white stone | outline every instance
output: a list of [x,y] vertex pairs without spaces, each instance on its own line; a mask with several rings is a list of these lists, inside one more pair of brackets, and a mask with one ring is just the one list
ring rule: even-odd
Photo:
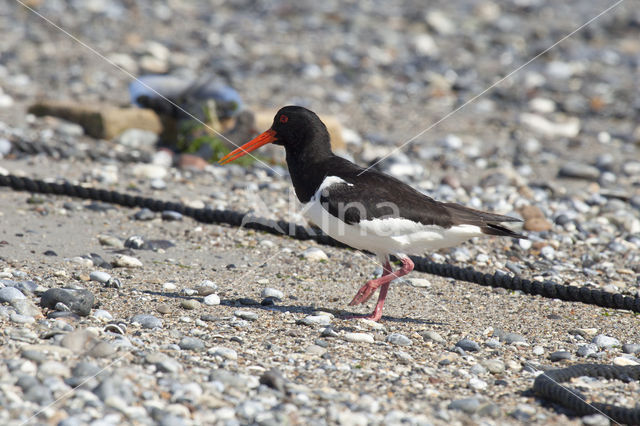
[[563,137],[572,138],[578,135],[580,131],[580,121],[578,118],[574,117],[567,118],[564,122],[560,123],[553,122],[540,115],[528,113],[522,113],[520,116],[520,122],[532,130],[542,135],[550,138]]
[[121,267],[138,268],[143,266],[142,262],[136,258],[128,255],[119,254],[114,257],[113,265],[117,267]]
[[636,361],[627,357],[621,356],[620,356],[613,359],[613,364],[619,366],[633,366],[640,365],[640,364]]
[[428,279],[422,278],[407,278],[403,281],[410,285],[414,287],[421,288],[430,288],[432,284],[431,283]]
[[368,333],[361,333],[351,332],[344,335],[344,339],[349,342],[360,343],[374,343],[374,336]]
[[205,305],[209,306],[220,305],[221,301],[219,296],[216,294],[210,294],[205,297],[203,301]]
[[328,257],[324,251],[320,249],[315,247],[312,247],[307,249],[300,255],[305,259],[311,261],[327,261]]
[[137,164],[132,167],[131,172],[134,176],[138,178],[155,179],[160,179],[164,178],[167,174],[167,170],[165,166],[154,164]]
[[106,283],[107,282],[111,279],[111,275],[105,272],[101,271],[92,271],[90,274],[90,280],[95,281],[102,283]]

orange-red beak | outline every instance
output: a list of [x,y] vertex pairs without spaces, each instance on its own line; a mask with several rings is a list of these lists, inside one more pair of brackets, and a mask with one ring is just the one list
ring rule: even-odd
[[275,130],[269,129],[250,141],[238,148],[234,150],[219,160],[219,164],[226,164],[239,158],[257,149],[262,146],[277,140]]

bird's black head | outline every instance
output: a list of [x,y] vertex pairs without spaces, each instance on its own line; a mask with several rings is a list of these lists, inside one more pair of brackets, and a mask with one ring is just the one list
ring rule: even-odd
[[303,107],[297,106],[287,106],[280,109],[274,118],[271,130],[275,131],[277,140],[273,143],[286,147],[284,148],[298,149],[307,144],[324,142],[324,138],[328,141],[328,133],[324,124],[315,113]]
[[307,160],[318,159],[331,154],[329,134],[325,125],[315,113],[305,108],[298,106],[287,106],[280,109],[275,116],[271,128],[221,159],[220,163],[225,164],[238,158],[268,143],[272,143],[283,146],[287,152],[287,157],[303,157]]

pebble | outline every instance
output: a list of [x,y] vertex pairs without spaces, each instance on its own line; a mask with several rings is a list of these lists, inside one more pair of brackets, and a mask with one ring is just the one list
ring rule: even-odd
[[272,298],[280,300],[284,300],[284,293],[281,291],[277,289],[266,287],[268,288],[263,288],[260,295],[261,298]]
[[186,336],[187,337],[182,338],[179,343],[179,347],[184,350],[201,351],[205,349],[205,345],[203,341],[198,338]]
[[500,360],[496,359],[490,359],[482,361],[482,364],[490,373],[495,374],[499,374],[505,371],[505,363]]
[[403,280],[405,282],[413,287],[420,288],[430,288],[432,284],[431,283],[428,279],[420,278],[407,278]]
[[111,275],[105,272],[101,271],[92,271],[90,274],[90,280],[102,283],[106,283],[111,279]]
[[321,261],[327,261],[328,257],[324,251],[320,249],[315,247],[311,247],[302,252],[301,257],[307,260],[312,261],[318,262]]
[[506,334],[500,338],[500,340],[507,344],[518,343],[526,343],[526,341],[525,337],[519,334],[513,333],[508,333]]
[[216,294],[210,294],[205,297],[204,296],[203,302],[205,305],[210,306],[220,305],[221,301],[220,297]]
[[0,302],[5,302],[10,304],[17,300],[26,299],[26,296],[19,290],[13,287],[5,287],[0,289]]
[[570,352],[568,351],[556,351],[552,353],[551,353],[549,357],[549,359],[553,362],[565,360],[570,360],[572,356]]
[[15,323],[24,324],[31,324],[35,322],[35,318],[31,316],[24,315],[14,312],[10,314],[10,320]]
[[310,326],[329,326],[332,320],[332,318],[328,315],[310,315],[298,320],[298,323]]
[[114,257],[114,259],[112,263],[114,267],[137,268],[139,268],[143,266],[142,262],[136,258],[128,255],[119,254]]
[[60,341],[61,346],[70,350],[77,353],[84,351],[86,346],[95,339],[95,336],[86,329],[79,329],[70,332],[64,335],[64,336]]
[[119,238],[109,235],[99,235],[98,238],[100,244],[104,246],[107,246],[117,248],[124,248],[124,244]]
[[245,310],[236,310],[235,312],[234,310],[234,315],[239,318],[250,321],[256,321],[259,317],[259,316],[256,312]]
[[622,351],[627,354],[633,354],[640,353],[640,344],[624,344],[622,347]]
[[183,219],[183,215],[181,213],[174,211],[167,210],[163,211],[161,216],[163,220],[168,221],[180,221]]
[[197,290],[199,295],[203,296],[207,296],[214,293],[218,288],[217,284],[212,281],[208,280],[204,280],[196,287],[196,291]]
[[485,381],[478,378],[473,378],[469,380],[468,385],[471,389],[473,389],[477,391],[486,389],[488,385]]
[[580,179],[596,181],[600,176],[600,170],[596,167],[580,163],[570,162],[563,165],[560,169],[558,173],[560,177],[564,177]]
[[411,339],[404,335],[399,333],[391,333],[387,336],[386,341],[389,343],[400,346],[410,346],[412,343]]
[[135,249],[144,249],[146,245],[145,239],[141,236],[137,235],[133,235],[126,239],[124,243],[124,247]]
[[192,299],[181,300],[180,305],[181,307],[186,310],[192,310],[196,309],[200,307],[200,303],[198,300]]
[[108,321],[113,320],[113,317],[110,312],[107,311],[103,309],[97,309],[93,311],[92,315],[94,318],[99,319],[104,321]]
[[597,345],[593,343],[589,343],[589,344],[582,345],[578,348],[577,353],[578,356],[583,357],[588,357],[590,356],[598,353],[598,347]]
[[463,339],[459,341],[458,341],[455,346],[460,348],[468,352],[473,352],[480,351],[481,349],[479,344],[469,339]]
[[165,166],[154,164],[144,164],[140,163],[134,165],[130,170],[133,175],[138,178],[155,179],[163,179],[167,174],[167,170]]
[[177,373],[182,370],[182,366],[179,362],[165,354],[160,352],[151,352],[145,356],[145,362],[149,364],[155,365],[158,370],[169,373]]
[[117,348],[109,342],[105,341],[100,341],[93,346],[87,353],[90,357],[99,358],[105,358],[109,357],[113,355],[117,352]]
[[640,362],[637,361],[626,356],[618,356],[620,357],[615,357],[613,360],[613,364],[619,366],[635,366],[640,365]]
[[589,415],[581,417],[582,424],[585,426],[608,426],[611,424],[609,418],[602,414],[597,413]]
[[447,408],[451,410],[459,410],[464,412],[468,414],[472,414],[476,412],[480,408],[481,404],[480,400],[475,397],[468,397],[470,398],[465,398],[454,400],[449,404]]
[[148,314],[139,314],[134,316],[130,320],[131,324],[138,323],[142,328],[149,329],[162,328],[163,324],[162,320],[152,315]]
[[235,361],[238,357],[237,353],[234,349],[220,346],[216,347],[212,347],[206,352],[210,355],[217,356],[230,360]]
[[142,148],[153,148],[158,140],[158,135],[151,131],[133,128],[130,128],[121,133],[117,138],[116,142],[124,146],[137,149]]
[[366,333],[349,332],[344,335],[344,339],[349,342],[356,343],[374,343],[374,337],[372,334]]
[[55,309],[58,304],[61,303],[65,305],[70,311],[78,315],[83,316],[89,315],[94,303],[94,296],[89,290],[83,289],[61,288],[54,288],[46,291],[42,294],[40,302],[41,306],[51,309]]
[[134,214],[134,219],[140,221],[149,221],[155,218],[155,213],[149,209],[147,208],[143,208]]
[[430,340],[435,342],[438,343],[443,343],[447,342],[445,340],[440,334],[435,331],[430,330],[420,333],[420,334],[423,338],[426,341]]
[[176,291],[178,287],[177,286],[175,283],[171,282],[165,282],[167,283],[163,283],[162,287],[163,291],[168,292],[172,292]]
[[522,113],[520,116],[520,121],[526,126],[540,135],[550,138],[556,138],[561,137],[572,138],[578,135],[580,128],[580,121],[578,118],[572,117],[563,122],[553,122],[538,114]]
[[532,350],[532,353],[537,356],[540,356],[544,354],[545,352],[544,348],[541,346],[534,346]]
[[610,349],[615,346],[620,346],[621,344],[619,340],[615,338],[600,334],[595,336],[592,341],[598,348],[603,349]]

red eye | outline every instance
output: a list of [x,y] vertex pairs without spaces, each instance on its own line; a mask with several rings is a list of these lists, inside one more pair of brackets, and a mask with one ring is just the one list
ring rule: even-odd
[[279,119],[279,122],[282,123],[286,123],[288,121],[288,117],[285,115],[281,115]]

